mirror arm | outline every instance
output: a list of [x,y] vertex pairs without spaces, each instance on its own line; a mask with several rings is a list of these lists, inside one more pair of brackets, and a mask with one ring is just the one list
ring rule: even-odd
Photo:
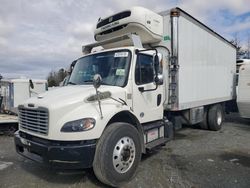
[[157,86],[153,89],[144,90],[144,87],[140,87],[138,88],[140,92],[143,92],[154,91],[158,89],[158,84],[155,85]]
[[99,108],[101,116],[101,119],[103,119],[103,115],[101,106],[100,95],[98,90],[97,89],[96,87],[95,90],[96,88],[96,92],[98,103]]
[[99,74],[95,74],[93,80],[93,85],[96,91],[96,92],[98,103],[99,108],[101,116],[101,119],[103,119],[103,115],[102,111],[100,98],[100,94],[98,90],[98,89],[101,85],[102,78],[101,77]]

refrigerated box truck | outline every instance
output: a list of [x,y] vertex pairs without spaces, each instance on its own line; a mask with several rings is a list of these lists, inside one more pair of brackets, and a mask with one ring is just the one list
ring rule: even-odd
[[196,125],[208,130],[219,130],[224,120],[224,104],[235,97],[236,49],[231,43],[180,8],[176,8],[160,13],[156,13],[141,7],[135,7],[130,9],[99,20],[96,26],[95,35],[96,43],[82,46],[83,56],[77,60],[72,71],[67,86],[51,91],[30,99],[19,106],[19,130],[15,136],[15,143],[17,152],[24,156],[55,167],[70,168],[86,168],[93,167],[95,174],[100,181],[111,186],[119,186],[133,178],[141,158],[141,154],[170,140],[173,136],[173,132],[178,129],[184,124]]

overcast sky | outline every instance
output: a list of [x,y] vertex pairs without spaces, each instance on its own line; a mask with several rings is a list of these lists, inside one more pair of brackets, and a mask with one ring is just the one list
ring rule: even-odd
[[150,9],[156,12],[164,11],[173,7],[178,6],[198,19],[229,40],[237,33],[241,41],[241,45],[246,45],[247,37],[247,33],[250,33],[250,0],[154,0],[13,0],[0,0],[0,74],[7,78],[24,76],[28,78],[40,78],[45,79],[51,70],[57,70],[60,68],[67,68],[72,61],[81,56],[81,45],[94,42],[93,33],[98,18],[108,16],[119,11],[135,6],[142,6]]

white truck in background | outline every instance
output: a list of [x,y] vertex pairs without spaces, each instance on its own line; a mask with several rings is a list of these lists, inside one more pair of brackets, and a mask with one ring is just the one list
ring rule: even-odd
[[237,87],[239,82],[239,71],[241,66],[244,65],[250,64],[250,59],[237,59],[236,64],[236,96],[238,94],[237,91],[238,93],[237,89],[238,91]]
[[[193,124],[209,130],[220,130],[224,119],[224,104],[235,97],[236,55],[236,49],[232,44],[184,11],[179,8],[174,8],[168,11],[156,13],[141,7],[135,7],[105,18],[98,21],[95,32],[96,43],[82,46],[84,56],[76,61],[67,86],[47,92],[29,100],[19,106],[19,130],[15,135],[15,143],[17,152],[26,157],[58,168],[86,168],[93,167],[95,174],[100,181],[111,186],[118,186],[134,177],[137,168],[142,154],[153,148],[161,145],[172,139],[174,131],[182,127],[182,124]],[[94,48],[100,46],[104,49],[94,52]]]
[[18,78],[16,79],[3,79],[0,81],[0,85],[1,91],[0,89],[0,94],[2,97],[1,111],[6,112],[17,113],[17,109],[18,105],[22,104],[24,101],[31,97],[33,97],[48,90],[47,80],[34,79]]
[[34,79],[17,78],[15,79],[0,79],[0,132],[8,132],[12,134],[13,132],[17,130],[17,125],[18,121],[17,110],[18,105],[22,104],[24,101],[31,97],[37,96],[37,95],[46,91],[47,89],[47,82],[46,80],[42,80]]
[[240,116],[244,118],[250,118],[250,60],[246,61],[239,67],[239,71],[238,76],[239,76],[238,81],[238,86],[237,91],[238,89],[237,96],[237,104]]
[[236,73],[239,73],[239,70],[242,64],[243,65],[250,64],[250,59],[237,59],[236,64]]

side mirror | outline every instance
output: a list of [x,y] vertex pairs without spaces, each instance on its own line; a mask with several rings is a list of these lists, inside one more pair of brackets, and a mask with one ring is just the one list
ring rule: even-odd
[[154,80],[157,86],[158,85],[162,85],[163,83],[163,75],[161,74],[157,74],[159,75],[156,75]]
[[31,79],[29,81],[29,87],[32,89],[34,89],[34,85]]
[[71,64],[69,70],[69,74],[71,74],[75,65],[77,61],[78,60],[74,60]]
[[155,76],[154,80],[157,86],[158,85],[162,85],[163,83],[163,77],[164,76],[160,75],[159,74],[160,60],[158,59],[161,59],[161,54],[156,53],[153,57],[154,68],[155,72]]
[[158,74],[159,70],[159,58],[157,52],[153,57],[154,68],[155,70],[156,76]]
[[93,85],[95,89],[96,87],[96,89],[100,87],[102,79],[100,75],[99,74],[95,74],[93,80]]

